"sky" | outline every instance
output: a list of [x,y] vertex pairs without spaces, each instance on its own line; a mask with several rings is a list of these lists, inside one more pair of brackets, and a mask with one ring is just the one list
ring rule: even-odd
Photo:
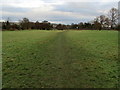
[[0,21],[9,19],[11,21],[18,21],[25,17],[28,18],[29,18],[30,21],[40,21],[40,22],[45,20],[49,21],[53,23],[60,23],[67,24],[83,22],[88,22],[92,20],[97,16],[102,15],[107,15],[110,9],[114,7],[117,8],[118,8],[118,4],[119,0],[84,0],[1,0],[0,3]]

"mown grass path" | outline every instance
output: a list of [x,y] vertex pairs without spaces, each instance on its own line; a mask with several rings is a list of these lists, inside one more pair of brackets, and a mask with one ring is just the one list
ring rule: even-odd
[[23,31],[3,32],[3,87],[8,87],[6,88],[12,87],[16,88],[20,87],[29,88],[27,87],[36,88],[113,88],[118,87],[118,62],[117,51],[118,47],[117,42],[117,31],[40,31],[34,30],[36,31]]

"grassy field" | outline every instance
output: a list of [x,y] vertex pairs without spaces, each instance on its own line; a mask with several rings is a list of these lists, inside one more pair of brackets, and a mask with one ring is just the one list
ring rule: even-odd
[[46,31],[34,30],[32,31],[27,30],[23,31],[4,31],[3,34],[3,88],[58,88],[114,88],[118,87],[118,36],[118,32],[116,31],[61,31]]

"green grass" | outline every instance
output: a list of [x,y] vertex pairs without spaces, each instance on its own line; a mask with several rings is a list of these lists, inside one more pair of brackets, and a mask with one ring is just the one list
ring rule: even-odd
[[7,31],[3,32],[3,88],[114,88],[118,87],[118,36],[118,32],[116,31],[41,31],[37,30],[31,31],[28,30],[24,31]]

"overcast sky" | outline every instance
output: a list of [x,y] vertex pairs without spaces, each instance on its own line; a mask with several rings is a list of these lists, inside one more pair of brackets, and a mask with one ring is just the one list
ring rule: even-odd
[[26,17],[30,19],[30,21],[37,21],[35,20],[41,21],[46,20],[51,22],[60,23],[68,24],[75,23],[83,22],[87,22],[92,20],[97,16],[104,14],[106,15],[111,8],[113,7],[117,8],[118,6],[118,4],[117,4],[119,0],[85,0],[3,0],[1,1],[0,2],[0,9],[2,6],[2,10],[1,8],[0,13],[2,13],[2,17],[1,15],[0,20],[7,20],[8,16],[11,22],[12,21],[16,21],[20,20],[24,17]]

